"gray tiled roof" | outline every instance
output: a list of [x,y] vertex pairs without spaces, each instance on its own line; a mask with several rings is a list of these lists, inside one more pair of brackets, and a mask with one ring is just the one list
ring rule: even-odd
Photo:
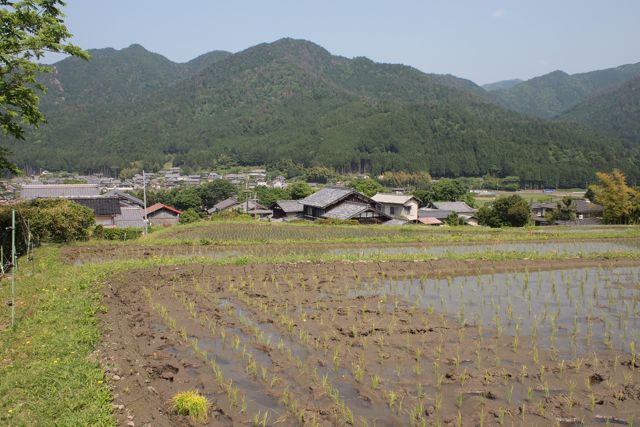
[[239,204],[238,200],[234,197],[229,198],[219,202],[213,206],[213,210],[216,211],[220,211],[230,207]]
[[326,218],[344,220],[348,220],[372,207],[365,204],[355,203],[345,202],[347,203],[342,203],[325,213],[322,217]]
[[428,217],[440,219],[446,219],[453,211],[449,210],[433,209],[425,208],[421,208],[418,212],[418,217],[421,218]]
[[135,227],[144,227],[144,210],[137,206],[135,207],[121,207],[121,214],[115,216],[115,223],[116,227],[120,228]]
[[556,202],[536,202],[538,203],[533,203],[531,206],[532,209],[554,209],[558,206]]
[[324,208],[339,201],[344,198],[356,192],[352,189],[348,188],[326,187],[301,200],[300,199],[300,204],[320,208]]
[[99,196],[100,192],[98,184],[29,184],[21,186],[20,194],[20,198],[24,200],[30,200],[38,198],[78,197],[89,196]]
[[95,215],[114,215],[121,214],[120,203],[119,199],[116,197],[108,197],[97,196],[93,197],[81,197],[67,198],[76,203],[89,208],[93,210]]
[[144,201],[140,199],[125,192],[117,190],[113,190],[104,194],[104,196],[116,196],[122,199],[124,199],[132,203],[141,207],[144,207]]
[[280,207],[285,213],[293,213],[302,212],[303,210],[303,205],[298,201],[300,200],[277,200],[276,205]]
[[593,213],[603,212],[604,209],[603,206],[593,203],[590,202],[586,200],[576,200],[576,212],[578,213],[582,213],[595,212]]
[[452,211],[457,213],[466,212],[475,212],[476,210],[467,205],[465,202],[456,202],[432,202],[434,208],[439,210],[448,211]]

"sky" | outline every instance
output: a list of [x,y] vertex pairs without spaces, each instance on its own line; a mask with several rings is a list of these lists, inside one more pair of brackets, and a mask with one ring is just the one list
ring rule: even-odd
[[[452,74],[482,84],[513,78],[527,79],[560,69],[569,73],[585,72],[640,61],[640,0],[399,0],[393,1],[371,0],[207,0],[67,0],[65,21],[75,43],[84,49],[110,47],[119,49],[137,43],[176,62],[185,62],[201,54],[214,50],[240,51],[257,44],[289,37],[310,40],[337,55],[348,57],[365,56],[377,62],[402,63],[430,73]],[[51,55],[46,62],[54,62],[62,57]]]

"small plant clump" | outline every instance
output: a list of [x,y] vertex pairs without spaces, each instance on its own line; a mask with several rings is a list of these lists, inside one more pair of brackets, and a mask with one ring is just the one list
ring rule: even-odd
[[190,417],[195,422],[203,423],[207,421],[208,417],[208,409],[210,404],[207,398],[203,396],[196,390],[190,390],[178,393],[172,397],[171,402],[173,411],[179,415],[185,415]]

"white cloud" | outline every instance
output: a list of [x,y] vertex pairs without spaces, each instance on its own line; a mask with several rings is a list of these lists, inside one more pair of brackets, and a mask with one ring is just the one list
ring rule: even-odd
[[506,10],[501,8],[502,9],[497,9],[492,12],[492,16],[495,18],[502,18],[506,16],[507,12]]

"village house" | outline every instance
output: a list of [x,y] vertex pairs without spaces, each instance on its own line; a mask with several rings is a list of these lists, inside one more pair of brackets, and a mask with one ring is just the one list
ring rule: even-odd
[[[554,225],[597,225],[602,224],[602,217],[604,210],[603,206],[596,204],[584,199],[575,199],[576,217],[575,221],[556,221]],[[532,218],[535,225],[551,225],[546,219],[546,214],[557,208],[559,202],[540,202],[531,204]]]
[[390,193],[378,193],[371,198],[380,205],[382,211],[394,218],[403,218],[409,220],[414,220],[418,219],[419,200],[415,196],[409,195]]
[[[425,218],[432,218],[444,223],[450,215],[455,214],[462,218],[465,224],[474,226],[478,226],[478,221],[475,215],[477,211],[477,209],[472,208],[464,202],[433,202],[431,208],[420,208],[418,212],[418,219]],[[440,225],[431,220],[430,220],[428,225]],[[425,223],[423,220],[418,222]]]
[[216,204],[206,212],[213,214],[228,211],[234,211],[248,214],[252,216],[261,218],[270,217],[274,212],[253,200],[239,202],[236,197],[231,197]]
[[115,216],[115,224],[117,228],[140,227],[144,227],[144,202],[141,200],[125,192],[117,190],[113,190],[104,194],[104,196],[118,198],[120,205],[120,214]]
[[362,223],[376,223],[385,222],[391,219],[389,215],[381,211],[377,203],[371,199],[349,188],[331,187],[326,187],[299,201],[303,206],[303,214],[305,218],[312,219],[317,219],[356,220]]
[[72,201],[80,205],[91,209],[95,216],[96,225],[100,225],[106,228],[117,228],[116,217],[122,214],[119,198],[115,197],[93,196],[85,196],[83,197],[70,197],[65,199]]
[[164,204],[160,203],[156,203],[146,209],[146,215],[148,220],[151,225],[168,226],[175,225],[179,223],[179,217],[183,213],[179,210]]
[[304,208],[302,204],[297,200],[278,200],[273,208],[273,219],[284,219],[289,220],[299,218],[303,215]]

